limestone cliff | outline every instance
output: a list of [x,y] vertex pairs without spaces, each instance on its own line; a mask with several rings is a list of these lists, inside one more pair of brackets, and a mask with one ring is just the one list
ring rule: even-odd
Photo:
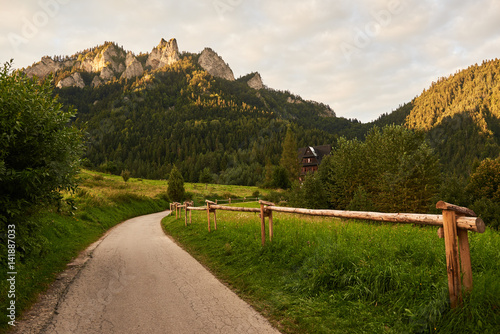
[[[136,56],[130,51],[126,51],[114,42],[106,42],[102,45],[87,49],[70,56],[43,57],[39,62],[25,69],[25,73],[31,77],[36,76],[42,79],[53,73],[56,81],[56,86],[60,88],[69,87],[84,87],[88,85],[93,88],[117,80],[123,80],[141,77],[148,71],[155,71],[171,65],[179,61],[181,56],[176,39],[165,40],[161,39],[160,43],[149,53]],[[198,61],[201,67],[214,77],[221,78],[231,81],[235,81],[233,72],[229,66],[216,52],[209,48],[205,48],[199,56]],[[247,83],[252,88],[258,90],[265,88],[260,74],[256,73]],[[88,73],[92,75],[82,75]]]
[[136,77],[142,76],[142,75],[144,71],[142,64],[135,58],[131,51],[128,51],[125,63],[126,67],[125,71],[123,72],[120,78],[124,78],[129,79]]
[[25,73],[29,77],[35,76],[42,79],[51,73],[54,73],[60,69],[64,68],[64,64],[65,63],[53,60],[51,57],[46,56],[42,57],[41,61],[26,69]]
[[80,63],[80,69],[87,72],[101,72],[105,67],[112,71],[119,73],[123,72],[125,69],[125,52],[123,49],[112,43],[107,43],[103,46],[98,48],[93,52],[87,54],[82,57],[79,57]]
[[198,61],[200,65],[204,69],[210,74],[215,77],[222,78],[231,81],[235,80],[233,72],[227,63],[225,63],[223,59],[215,52],[209,48],[205,48],[201,54]]
[[262,79],[259,73],[256,73],[251,79],[247,81],[247,83],[250,87],[254,89],[259,90],[265,87],[263,83]]
[[59,81],[56,85],[56,87],[61,88],[72,87],[76,87],[81,88],[85,87],[85,84],[79,72],[76,72],[71,75]]
[[166,65],[170,65],[176,62],[180,59],[179,55],[179,51],[176,39],[172,39],[168,42],[162,39],[159,45],[153,49],[148,58],[146,62],[146,67],[149,66],[154,70],[162,67]]

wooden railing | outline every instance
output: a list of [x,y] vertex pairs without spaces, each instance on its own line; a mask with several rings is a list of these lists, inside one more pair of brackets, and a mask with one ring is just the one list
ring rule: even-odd
[[217,230],[217,210],[259,213],[261,226],[261,243],[265,246],[266,233],[265,218],[268,218],[269,238],[272,242],[273,234],[273,212],[352,219],[372,221],[439,226],[438,236],[445,239],[445,246],[449,291],[451,308],[454,308],[462,303],[462,285],[466,292],[472,291],[472,274],[468,236],[468,231],[483,233],[485,229],[485,224],[472,210],[440,201],[436,204],[436,208],[442,210],[442,215],[432,214],[398,213],[388,213],[353,211],[329,210],[320,210],[277,206],[273,203],[259,200],[260,208],[254,208],[226,206],[207,200],[206,207],[194,207],[192,202],[176,203],[171,203],[171,211],[176,210],[176,220],[181,216],[181,208],[185,208],[185,225],[188,225],[187,214],[189,210],[189,220],[191,224],[191,210],[207,211],[208,231],[211,232],[211,212],[214,216],[214,229]]

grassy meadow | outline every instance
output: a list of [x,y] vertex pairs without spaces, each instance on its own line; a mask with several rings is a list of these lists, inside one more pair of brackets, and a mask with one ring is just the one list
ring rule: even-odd
[[185,228],[184,220],[166,216],[163,222],[164,229],[201,262],[268,318],[284,333],[497,333],[500,326],[500,234],[488,229],[484,234],[470,233],[470,239],[474,281],[473,294],[465,296],[464,307],[451,311],[449,307],[444,240],[437,237],[437,228],[416,226],[360,222],[274,213],[274,239],[262,248],[260,240],[260,221],[258,214],[217,211],[218,230],[208,233],[206,211],[194,212],[192,224]]

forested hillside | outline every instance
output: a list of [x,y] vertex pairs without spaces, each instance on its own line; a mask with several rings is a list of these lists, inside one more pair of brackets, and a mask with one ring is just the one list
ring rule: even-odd
[[[177,166],[187,181],[199,181],[202,170],[209,167],[214,182],[233,184],[254,185],[264,180],[265,165],[278,165],[287,126],[291,125],[296,135],[299,146],[331,144],[335,146],[339,137],[363,139],[370,128],[394,124],[425,132],[432,148],[437,152],[445,173],[466,178],[486,158],[496,158],[500,152],[500,60],[485,61],[435,82],[419,96],[390,113],[383,114],[374,122],[366,124],[337,117],[328,105],[306,100],[287,91],[277,91],[264,86],[258,73],[252,73],[234,80],[231,70],[216,53],[208,48],[199,54],[179,53],[176,40],[163,41],[149,53],[136,56],[112,42],[81,52],[70,57],[46,58],[26,71],[44,74],[49,67],[55,71],[56,92],[66,106],[74,105],[78,111],[75,122],[78,126],[87,130],[88,137],[85,163],[87,167],[118,174],[123,170],[130,170],[132,176],[161,179],[168,175],[173,165]],[[209,57],[210,69],[200,64],[200,59]],[[212,71],[223,71],[230,79],[223,79]]]
[[404,125],[408,128],[426,132],[431,145],[439,155],[446,173],[467,177],[473,169],[484,159],[499,157],[500,150],[500,60],[496,59],[489,61],[485,61],[480,65],[476,64],[447,77],[441,78],[409,103],[402,105],[391,113],[383,114],[373,124],[381,126],[389,124]]
[[[231,184],[253,185],[263,180],[265,163],[278,164],[281,152],[281,142],[285,135],[288,124],[292,125],[297,136],[299,146],[311,145],[334,144],[339,134],[350,138],[363,135],[365,128],[361,123],[336,117],[333,111],[326,105],[305,100],[290,93],[267,88],[253,89],[247,83],[254,73],[233,81],[213,77],[200,67],[196,58],[200,55],[184,53],[176,63],[158,70],[147,72],[134,80],[118,80],[93,88],[88,85],[84,88],[71,87],[55,90],[65,105],[74,105],[78,111],[75,122],[80,127],[84,127],[88,133],[86,166],[117,174],[126,169],[135,177],[156,178],[166,178],[174,164],[178,167],[187,181],[198,182],[201,171],[206,167],[210,168],[214,181]],[[90,74],[82,77],[87,82],[93,81]]]

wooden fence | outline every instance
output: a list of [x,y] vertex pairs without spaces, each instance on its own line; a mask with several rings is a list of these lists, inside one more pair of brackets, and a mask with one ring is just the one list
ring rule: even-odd
[[462,303],[462,287],[467,292],[472,291],[473,284],[468,235],[468,231],[482,233],[486,230],[484,222],[470,209],[439,201],[435,208],[442,210],[442,215],[432,214],[397,213],[388,213],[353,211],[304,209],[277,206],[273,203],[260,200],[260,208],[236,207],[226,206],[207,200],[206,207],[194,207],[192,202],[176,203],[171,203],[170,207],[171,211],[175,210],[177,220],[181,215],[181,209],[185,208],[185,225],[188,225],[187,212],[189,212],[189,220],[191,224],[191,210],[207,211],[208,231],[211,232],[210,213],[214,214],[214,229],[217,229],[216,210],[259,213],[261,228],[261,243],[265,246],[266,233],[265,218],[268,218],[269,238],[272,242],[273,234],[273,212],[279,212],[297,214],[362,220],[439,226],[438,237],[444,238],[445,246],[447,269],[449,292],[451,308],[455,308]]

